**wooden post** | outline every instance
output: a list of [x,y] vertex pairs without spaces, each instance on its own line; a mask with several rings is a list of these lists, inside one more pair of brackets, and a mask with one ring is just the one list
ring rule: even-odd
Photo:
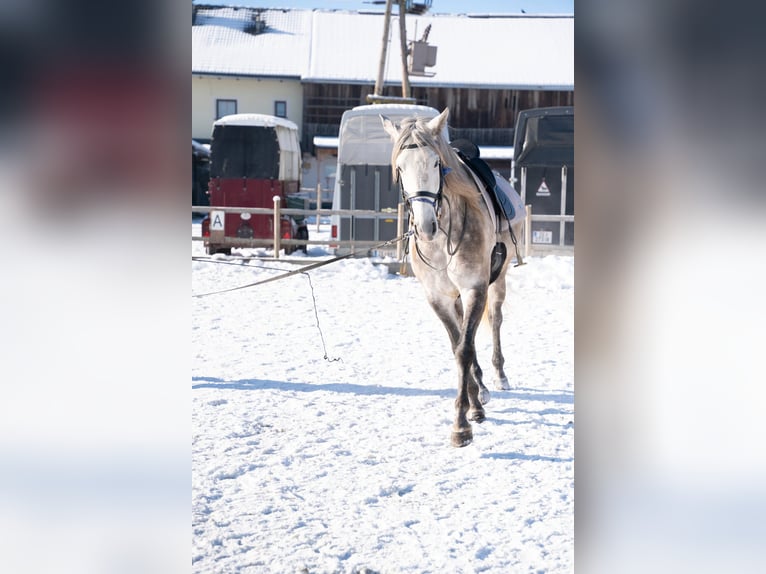
[[523,204],[526,202],[526,180],[527,170],[526,166],[521,168],[521,178],[520,182],[521,190],[520,196]]
[[281,216],[280,209],[281,197],[277,195],[273,196],[274,208],[274,225],[273,223],[274,230],[274,234],[273,238],[274,242],[274,247],[273,245],[275,259],[279,259],[280,248],[281,224]]
[[[399,271],[400,275],[407,275],[407,265],[404,259],[404,240],[397,242],[397,258],[400,262],[400,269]],[[404,203],[400,202],[399,201],[397,209],[397,237],[401,237],[404,233]]]
[[316,216],[316,230],[318,234],[320,230],[320,221],[321,199],[321,183],[318,183],[317,185],[316,208],[317,211]]
[[524,228],[524,258],[528,257],[530,252],[531,234],[531,228],[532,206],[528,204],[524,207],[526,207],[526,214]]
[[400,46],[402,69],[402,98],[410,98],[410,86],[408,74],[407,57],[406,25],[405,20],[405,15],[406,11],[405,4],[405,0],[398,0],[399,12],[399,24]]
[[387,56],[388,41],[390,21],[391,16],[392,0],[387,0],[386,4],[384,20],[384,27],[381,52],[377,77],[373,95],[382,95],[384,80],[384,73]]

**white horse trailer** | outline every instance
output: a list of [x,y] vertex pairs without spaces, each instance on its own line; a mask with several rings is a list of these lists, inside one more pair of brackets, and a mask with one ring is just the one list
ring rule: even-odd
[[[332,215],[332,233],[333,240],[379,243],[395,238],[397,230],[397,210],[400,199],[400,192],[392,177],[390,161],[393,145],[390,136],[384,131],[380,115],[388,116],[395,124],[406,118],[416,116],[430,119],[440,114],[437,110],[428,106],[400,104],[373,104],[358,106],[344,112],[339,129],[337,167],[332,210],[370,210],[374,211],[391,210],[391,218],[364,214],[349,216]],[[337,245],[336,254],[347,254],[353,249],[347,245]],[[449,141],[446,125],[443,134],[445,141]]]

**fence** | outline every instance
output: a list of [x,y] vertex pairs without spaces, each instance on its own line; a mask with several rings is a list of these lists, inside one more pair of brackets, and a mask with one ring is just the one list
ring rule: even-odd
[[[321,202],[317,202],[317,209],[281,208],[281,198],[275,196],[273,208],[192,206],[192,213],[241,213],[273,215],[275,221],[279,221],[282,215],[306,217],[316,215],[318,232],[321,217],[337,215],[348,217],[358,217],[391,219],[395,215],[397,222],[397,238],[403,234],[405,222],[404,204],[400,203],[397,210],[387,209],[379,211],[369,210],[344,210],[321,209]],[[380,244],[380,241],[324,239],[285,239],[280,237],[279,226],[274,226],[274,234],[272,238],[248,238],[224,237],[223,232],[217,237],[212,235],[216,231],[210,231],[212,237],[192,236],[192,241],[202,241],[209,240],[216,243],[223,243],[232,247],[272,247],[275,258],[279,258],[280,249],[286,245],[329,245],[333,247],[370,248]],[[526,205],[527,212],[522,235],[522,252],[524,256],[556,253],[573,254],[574,247],[565,245],[541,245],[531,243],[531,221],[547,221],[574,222],[574,215],[533,215],[531,205]],[[396,245],[396,258],[401,261],[403,245],[399,241]]]

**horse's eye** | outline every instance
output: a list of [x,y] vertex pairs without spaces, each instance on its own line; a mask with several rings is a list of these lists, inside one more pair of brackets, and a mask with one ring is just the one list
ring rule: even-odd
[[436,161],[435,159],[434,168],[438,167],[439,162],[438,158]]

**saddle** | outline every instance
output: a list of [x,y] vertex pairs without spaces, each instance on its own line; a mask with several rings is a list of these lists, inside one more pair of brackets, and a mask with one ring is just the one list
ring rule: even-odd
[[[475,173],[486,189],[492,201],[495,213],[498,217],[502,216],[506,219],[513,243],[516,249],[517,266],[524,265],[519,252],[517,242],[512,227],[512,222],[519,216],[523,217],[524,213],[518,213],[507,193],[499,188],[497,179],[489,165],[481,158],[479,148],[472,142],[465,139],[451,141],[451,145],[465,165]],[[490,285],[496,280],[507,256],[507,250],[504,243],[497,241],[492,251],[491,260]]]
[[507,194],[498,188],[495,176],[491,168],[484,160],[480,158],[480,153],[478,147],[471,141],[464,139],[459,139],[449,143],[456,151],[461,159],[480,179],[489,193],[489,195],[493,202],[496,214],[504,216],[509,224],[516,218],[516,210]]

